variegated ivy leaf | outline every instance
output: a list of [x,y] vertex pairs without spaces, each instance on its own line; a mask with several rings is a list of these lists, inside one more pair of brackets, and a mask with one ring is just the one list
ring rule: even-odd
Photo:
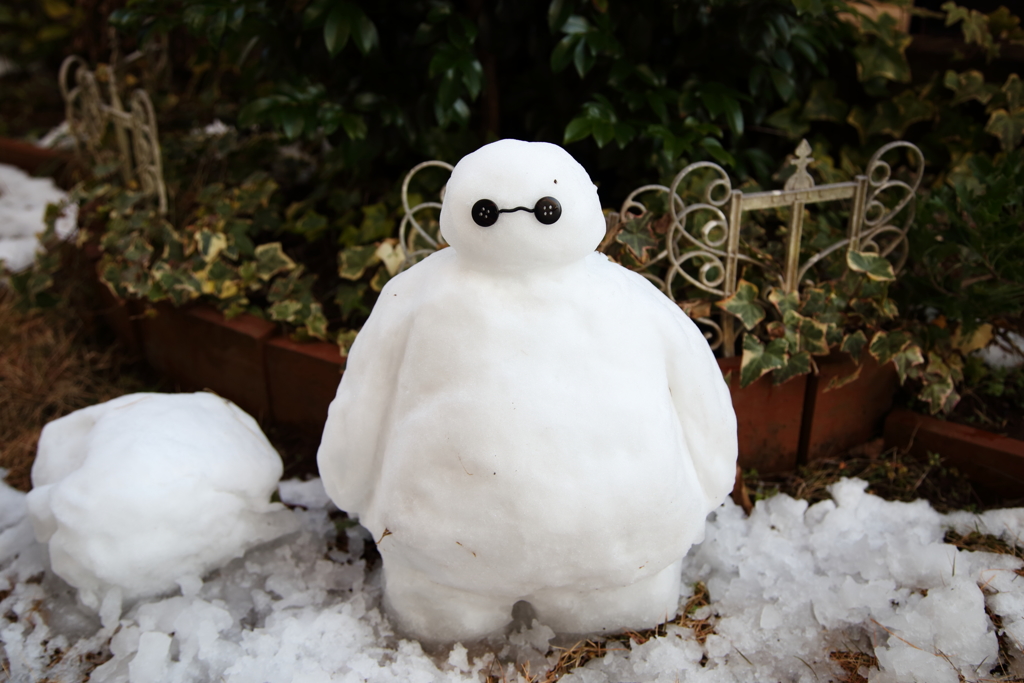
[[847,251],[847,264],[851,271],[864,273],[873,281],[892,281],[896,279],[891,263],[885,258],[875,253],[854,251]]
[[959,396],[955,390],[953,382],[950,378],[930,380],[926,377],[924,386],[918,394],[919,399],[929,404],[929,410],[933,415],[940,411],[947,412],[951,411],[959,401]]
[[336,340],[342,356],[347,357],[358,333],[357,330],[343,330],[338,333]]
[[880,301],[876,301],[875,305],[883,319],[893,319],[897,317],[899,313],[897,305],[894,300],[886,297]]
[[223,305],[222,311],[226,319],[231,319],[238,316],[246,311],[250,303],[249,299],[244,296],[240,296],[233,299],[223,301],[221,305]]
[[840,350],[849,354],[855,363],[859,364],[862,352],[867,343],[867,339],[862,329],[847,335],[842,339]]
[[339,252],[338,257],[338,272],[340,277],[352,281],[360,279],[369,267],[379,262],[379,258],[376,253],[377,248],[374,244],[350,247]]
[[259,245],[255,250],[255,254],[257,266],[257,275],[265,281],[282,272],[290,271],[296,267],[294,261],[284,253],[280,242]]
[[228,247],[228,241],[227,236],[222,233],[216,233],[206,229],[202,229],[194,235],[199,252],[204,260],[208,262],[213,261],[222,251]]
[[808,352],[814,355],[827,355],[829,351],[827,336],[829,325],[801,315],[794,310],[788,310],[784,316],[784,322],[788,327],[796,332],[799,350]]
[[305,328],[309,335],[318,339],[327,340],[327,320],[323,312],[321,304],[317,302],[310,303],[309,313],[305,321]]
[[391,277],[386,268],[378,268],[376,272],[369,283],[372,290],[378,292],[382,291],[383,287],[391,278]]
[[375,252],[376,256],[384,265],[388,273],[392,277],[397,274],[399,269],[405,260],[405,255],[403,250],[397,239],[390,238],[381,242]]
[[[806,288],[803,292],[803,302],[800,307],[800,313],[810,316],[824,313],[829,302],[829,297],[823,289],[815,288]],[[771,294],[769,298],[771,301]]]
[[238,270],[240,281],[242,286],[250,290],[254,290],[258,289],[262,286],[258,276],[257,270],[258,266],[255,261],[246,261],[240,265]]
[[784,365],[780,368],[774,371],[772,375],[773,384],[778,385],[798,376],[807,374],[811,372],[812,364],[811,354],[806,351],[801,351],[790,356]]
[[627,220],[615,237],[615,241],[627,247],[634,257],[642,264],[648,262],[652,251],[657,249],[658,241],[650,227],[650,213],[639,219]]
[[732,295],[715,303],[715,305],[739,318],[747,330],[751,330],[764,319],[766,314],[763,306],[757,301],[758,289],[756,285],[741,279],[737,285],[737,291]]
[[154,266],[150,272],[151,277],[162,289],[175,306],[180,306],[199,297],[201,292],[201,285],[191,272],[180,269],[172,269],[167,264],[159,263]]
[[237,274],[234,270],[222,261],[216,261],[205,268],[195,273],[195,277],[200,282],[203,294],[210,294],[222,299],[229,299],[239,295],[241,289]]
[[971,334],[963,335],[964,326],[960,324],[950,341],[952,346],[965,355],[989,345],[993,338],[993,326],[988,323],[984,323],[973,330]]
[[924,363],[924,358],[920,347],[915,344],[910,344],[892,356],[892,361],[896,367],[901,386],[905,381],[911,368]]
[[304,307],[301,302],[291,299],[287,299],[275,303],[269,307],[268,312],[272,320],[283,322],[295,323],[299,322],[299,316]]
[[144,263],[148,262],[154,251],[153,247],[140,235],[136,234],[132,234],[127,240],[124,246],[123,255],[128,262]]
[[743,341],[743,352],[741,362],[740,385],[744,387],[748,386],[764,375],[785,365],[788,359],[786,352],[786,341],[782,339],[773,340],[766,346],[751,334],[745,334]]
[[794,292],[788,292],[776,287],[769,290],[767,298],[774,305],[780,313],[784,315],[791,311],[797,310],[799,306],[799,296]]
[[895,331],[890,333],[883,331],[878,331],[873,337],[869,346],[869,351],[879,364],[883,365],[911,343],[911,338],[907,333],[900,331]]

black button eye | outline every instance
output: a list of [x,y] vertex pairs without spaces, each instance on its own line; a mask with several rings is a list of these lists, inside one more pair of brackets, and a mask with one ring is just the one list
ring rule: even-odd
[[537,201],[534,210],[535,216],[540,223],[547,225],[553,224],[558,221],[561,215],[561,206],[557,199],[550,197],[544,197]]
[[494,225],[498,218],[499,213],[497,205],[494,201],[487,199],[481,199],[474,204],[471,211],[472,217],[475,223],[482,227],[488,227]]

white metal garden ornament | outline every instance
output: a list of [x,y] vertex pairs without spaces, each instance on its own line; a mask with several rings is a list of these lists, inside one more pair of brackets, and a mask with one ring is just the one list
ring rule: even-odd
[[[60,69],[58,80],[65,103],[68,127],[79,151],[83,147],[94,156],[100,147],[111,122],[114,127],[123,181],[130,186],[135,181],[144,194],[150,195],[156,200],[159,213],[166,214],[168,207],[167,193],[164,181],[157,123],[153,105],[146,91],[140,88],[133,91],[129,99],[129,108],[126,112],[119,94],[117,54],[115,50],[110,64],[104,70],[110,104],[104,102],[96,72],[89,69],[84,60],[76,56],[67,56]],[[72,76],[75,82],[71,85]]]
[[511,621],[513,604],[528,601],[540,622],[564,634],[651,627],[675,616],[678,607],[682,557],[703,536],[706,517],[732,489],[737,455],[736,422],[728,390],[708,344],[694,323],[648,281],[595,252],[606,226],[595,187],[584,169],[565,150],[551,144],[503,140],[470,153],[454,168],[441,208],[440,231],[451,248],[436,252],[388,282],[354,345],[325,429],[317,460],[326,489],[339,508],[354,514],[373,533],[384,562],[385,604],[402,631],[426,641],[472,641],[500,631]]

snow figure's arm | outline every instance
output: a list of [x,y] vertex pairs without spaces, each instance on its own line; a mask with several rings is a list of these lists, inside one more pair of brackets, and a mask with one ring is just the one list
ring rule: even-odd
[[397,285],[410,274],[406,273],[385,286],[368,320],[359,333],[351,348],[337,394],[330,407],[317,457],[320,474],[327,493],[339,508],[351,514],[360,514],[365,511],[373,495],[379,472],[385,436],[410,320],[407,291]]
[[668,300],[664,299],[672,319],[672,333],[670,337],[667,363],[669,387],[682,428],[684,438],[710,509],[719,506],[734,486],[738,451],[737,424],[729,390],[714,356],[704,336],[692,320]]

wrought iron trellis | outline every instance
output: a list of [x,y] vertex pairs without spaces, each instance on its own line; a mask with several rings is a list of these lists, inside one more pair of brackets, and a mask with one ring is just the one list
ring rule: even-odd
[[[914,218],[916,195],[924,173],[924,156],[916,146],[904,141],[892,142],[878,149],[870,159],[865,173],[849,181],[817,186],[807,169],[812,160],[810,146],[805,139],[797,148],[791,164],[796,168],[781,190],[746,193],[732,187],[728,174],[718,165],[707,161],[690,164],[677,174],[670,186],[655,184],[641,186],[630,193],[617,212],[606,212],[609,232],[626,221],[643,217],[649,210],[638,198],[651,192],[667,194],[671,219],[661,251],[637,270],[656,284],[675,302],[674,279],[679,277],[699,289],[725,299],[736,292],[742,265],[772,271],[771,265],[744,251],[740,236],[744,212],[789,207],[790,217],[786,238],[784,270],[768,273],[785,292],[796,292],[812,266],[839,250],[872,252],[892,260],[895,273],[904,266],[908,253],[907,235]],[[402,185],[403,218],[398,235],[405,255],[404,268],[444,245],[435,221],[427,225],[416,216],[427,210],[440,210],[441,201],[426,201],[410,206],[409,189],[413,177],[425,168],[438,167],[451,171],[453,166],[441,161],[425,161],[409,171]],[[841,200],[852,200],[846,236],[801,261],[805,206]],[[725,356],[732,356],[739,330],[732,315],[720,310],[721,324],[708,316],[695,319],[710,329],[709,340],[713,348],[721,347]],[[694,173],[709,173],[713,178],[704,186],[703,201],[687,204],[679,192],[685,181]],[[886,156],[903,151],[909,158],[909,181],[896,178]],[[693,214],[705,212],[709,218],[697,226]],[[668,268],[664,279],[651,272],[653,267]]]
[[[66,110],[66,121],[79,152],[83,147],[95,157],[99,151],[109,125],[114,124],[122,176],[126,185],[136,178],[142,191],[156,200],[160,214],[166,214],[168,206],[166,187],[164,183],[157,124],[153,104],[144,89],[134,89],[129,98],[129,109],[125,110],[120,96],[117,75],[117,56],[116,51],[110,65],[105,68],[110,104],[104,103],[97,75],[79,56],[69,56],[62,62],[58,78]],[[73,76],[74,86],[70,82]]]

